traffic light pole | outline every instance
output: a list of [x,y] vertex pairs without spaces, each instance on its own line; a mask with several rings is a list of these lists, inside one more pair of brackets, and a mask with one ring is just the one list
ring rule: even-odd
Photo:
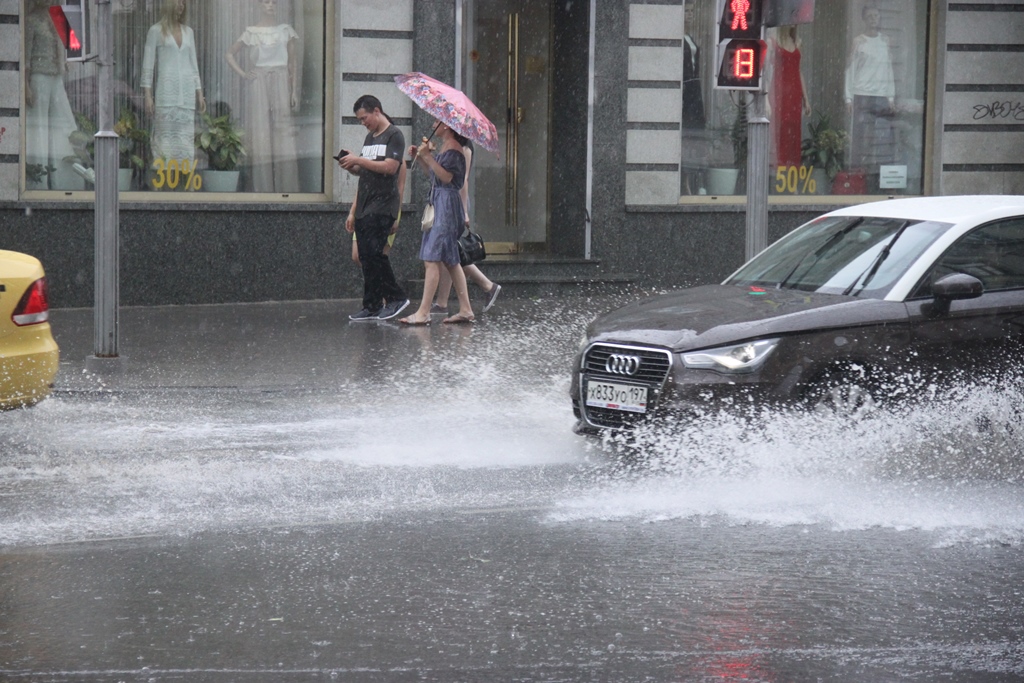
[[745,257],[748,261],[767,247],[769,164],[769,121],[766,110],[766,94],[761,90],[752,92],[752,108],[748,110],[747,200],[746,223],[746,244]]
[[86,368],[91,372],[106,374],[119,372],[122,368],[118,347],[119,305],[119,220],[117,179],[118,157],[118,136],[114,130],[113,52],[113,14],[111,0],[97,0],[98,19],[97,26],[99,79],[98,130],[95,136],[94,273],[94,354],[86,359]]

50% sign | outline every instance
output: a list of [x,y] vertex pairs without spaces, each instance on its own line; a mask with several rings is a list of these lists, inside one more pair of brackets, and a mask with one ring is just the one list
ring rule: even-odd
[[166,189],[175,190],[184,180],[184,191],[197,191],[201,189],[202,180],[195,165],[191,160],[163,159],[157,159],[153,165],[155,176],[152,181],[152,187],[156,190]]
[[781,166],[777,169],[775,191],[779,193],[797,194],[799,190],[801,194],[815,194],[817,189],[817,182],[812,176],[815,167],[799,166]]

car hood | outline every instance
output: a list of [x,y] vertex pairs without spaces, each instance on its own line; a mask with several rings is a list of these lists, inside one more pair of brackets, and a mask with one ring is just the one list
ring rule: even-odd
[[594,320],[588,328],[590,340],[661,346],[679,350],[709,348],[744,340],[796,333],[814,329],[830,329],[899,322],[906,319],[906,307],[901,303],[834,295],[730,285],[709,285],[647,298],[608,313]]

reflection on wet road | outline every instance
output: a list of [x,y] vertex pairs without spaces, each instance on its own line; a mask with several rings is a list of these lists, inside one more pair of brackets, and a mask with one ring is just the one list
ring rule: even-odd
[[[119,388],[97,391],[93,380],[63,369],[57,396],[32,410],[0,415],[0,678],[14,680],[553,680],[1018,680],[1024,676],[1024,495],[1018,392],[980,385],[850,427],[799,414],[774,414],[755,424],[720,414],[639,434],[627,460],[616,446],[572,435],[568,366],[583,324],[608,301],[510,304],[470,329],[350,326],[322,314],[326,309],[211,307],[194,320],[195,311],[150,309],[125,312],[126,338],[134,328],[135,372]],[[68,331],[87,324],[88,312],[57,312]],[[85,357],[74,338],[59,339],[66,358]]]

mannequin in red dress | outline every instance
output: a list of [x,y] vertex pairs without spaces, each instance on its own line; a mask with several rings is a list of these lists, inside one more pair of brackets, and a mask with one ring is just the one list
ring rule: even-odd
[[778,167],[799,166],[801,162],[802,114],[810,115],[811,109],[806,87],[800,68],[800,43],[795,26],[785,26],[778,28],[770,40],[772,67],[769,95],[775,162]]

